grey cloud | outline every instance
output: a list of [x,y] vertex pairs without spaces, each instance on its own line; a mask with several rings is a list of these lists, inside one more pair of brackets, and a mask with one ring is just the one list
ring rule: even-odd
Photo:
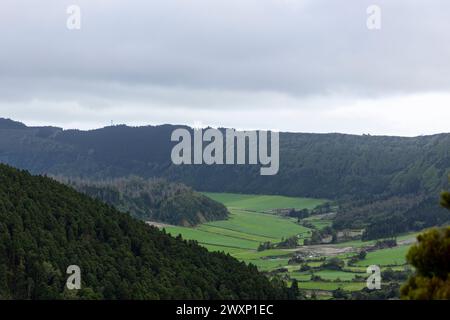
[[[450,43],[448,39],[450,2],[441,0],[249,0],[164,0],[158,1],[120,0],[40,0],[1,0],[0,8],[0,116],[8,116],[34,124],[54,124],[63,126],[88,128],[108,124],[111,119],[132,124],[153,124],[165,122],[193,124],[200,123],[253,129],[268,128],[294,131],[402,134],[409,135],[444,131],[446,123],[431,118],[429,110],[445,112],[446,103],[450,101]],[[375,3],[382,8],[382,30],[370,32],[366,27],[366,7]],[[82,27],[80,31],[66,30],[66,7],[77,3],[82,9]],[[434,109],[425,109],[424,101],[428,94],[433,96]],[[413,101],[415,105],[414,112],[404,112]]]
[[[45,81],[49,77],[87,81],[106,81],[157,86],[173,86],[197,89],[260,91],[277,91],[295,95],[325,94],[339,92],[380,95],[398,92],[411,92],[448,89],[450,84],[450,65],[448,61],[450,46],[446,33],[450,28],[450,21],[446,13],[450,12],[450,3],[443,1],[400,0],[395,2],[386,0],[375,1],[382,7],[382,30],[370,32],[366,27],[366,7],[374,1],[348,0],[327,1],[275,0],[205,0],[127,1],[126,5],[121,1],[55,1],[41,0],[38,7],[28,1],[6,0],[1,3],[0,26],[3,50],[0,51],[0,77],[38,77]],[[82,30],[69,32],[65,27],[66,7],[73,3],[79,4],[82,10]]]

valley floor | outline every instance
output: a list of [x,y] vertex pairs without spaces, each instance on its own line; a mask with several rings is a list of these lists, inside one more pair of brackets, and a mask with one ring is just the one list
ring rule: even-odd
[[[317,215],[305,218],[313,227],[309,228],[302,225],[297,219],[275,214],[275,210],[288,208],[301,209],[311,209],[325,202],[324,200],[275,196],[245,195],[216,193],[204,193],[209,197],[223,203],[229,210],[231,214],[228,220],[210,222],[191,228],[163,225],[156,225],[174,236],[181,234],[184,239],[196,240],[211,251],[223,251],[242,261],[256,265],[260,271],[265,272],[270,276],[279,276],[290,285],[295,278],[298,282],[299,288],[305,290],[310,295],[314,294],[317,298],[328,299],[332,297],[332,292],[339,288],[349,293],[361,290],[366,287],[367,267],[374,264],[381,268],[382,272],[388,269],[395,271],[409,270],[405,257],[408,250],[415,241],[417,233],[405,234],[397,238],[397,247],[380,249],[375,248],[376,241],[366,241],[356,240],[333,244],[303,245],[303,241],[311,237],[313,229],[321,229],[331,225],[331,214]],[[275,244],[296,235],[298,239],[298,246],[290,249],[272,249],[257,251],[260,243],[269,242]],[[323,267],[324,262],[334,257],[345,263],[339,270],[331,270]],[[367,251],[365,258],[355,261],[354,257],[362,250]],[[294,261],[293,256],[302,256],[301,261]],[[391,281],[382,283],[387,286]]]

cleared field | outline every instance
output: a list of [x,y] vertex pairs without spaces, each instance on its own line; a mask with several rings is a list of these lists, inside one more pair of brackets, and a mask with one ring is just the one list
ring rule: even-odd
[[279,258],[275,259],[261,259],[245,260],[246,263],[250,263],[258,267],[258,270],[263,271],[271,271],[278,268],[283,268],[287,266],[288,264],[288,260],[290,259],[284,258]]
[[[311,219],[313,220],[309,220],[309,221],[315,228],[320,230],[332,225],[332,221],[330,220],[325,220],[315,219]],[[305,218],[304,220],[306,220]]]
[[267,242],[277,243],[283,239],[297,235],[301,237],[309,236],[310,229],[300,226],[295,219],[254,211],[262,211],[275,208],[293,207],[298,208],[314,207],[323,202],[322,200],[273,196],[263,196],[214,193],[204,193],[208,196],[225,204],[230,210],[230,219],[206,223],[194,228],[190,228],[174,226],[165,227],[166,231],[174,236],[181,234],[183,238],[195,240],[209,249],[215,251],[222,251],[230,254],[241,260],[253,263],[264,269],[270,266],[278,266],[277,262],[261,259],[267,256],[290,255],[287,251],[268,250],[260,253],[256,251],[260,243]]
[[309,229],[299,225],[296,223],[296,219],[287,218],[269,214],[251,212],[235,209],[231,211],[230,219],[226,220],[212,222],[202,225],[205,226],[211,226],[240,232],[245,234],[254,235],[267,238],[267,241],[278,242],[284,237],[284,238],[300,234],[309,232]]
[[174,226],[166,227],[166,231],[174,236],[181,234],[184,239],[190,239],[197,240],[200,244],[256,250],[260,243],[268,241],[273,242],[278,242],[282,239],[300,234],[309,232],[309,229],[295,223],[295,219],[291,219],[268,214],[250,212],[238,210],[231,210],[231,214],[229,219],[205,224],[195,228],[179,227]]
[[397,266],[406,264],[406,255],[411,245],[402,246],[386,249],[379,250],[368,253],[366,259],[359,261],[356,265],[360,266],[364,266],[375,265],[384,266],[397,265]]
[[[230,217],[226,220],[205,223],[194,228],[166,226],[165,230],[175,236],[181,234],[183,238],[195,240],[211,251],[221,251],[229,254],[241,261],[255,265],[261,271],[270,272],[269,277],[278,274],[290,284],[292,279],[298,280],[299,288],[307,290],[318,290],[323,298],[331,298],[331,291],[341,288],[346,291],[358,291],[366,287],[366,282],[361,280],[354,281],[356,275],[363,277],[368,276],[366,270],[368,265],[379,265],[382,269],[391,268],[395,270],[403,270],[405,263],[405,256],[418,233],[407,234],[397,237],[398,247],[369,252],[364,260],[359,261],[353,266],[348,266],[349,261],[361,247],[374,245],[377,241],[352,241],[331,245],[327,245],[337,249],[351,247],[356,248],[333,256],[343,260],[346,264],[345,269],[341,271],[328,270],[321,268],[325,257],[331,254],[312,246],[309,250],[315,250],[316,256],[301,263],[288,264],[290,259],[301,248],[293,249],[272,249],[261,251],[257,251],[258,246],[264,242],[276,243],[293,236],[299,237],[298,244],[302,244],[304,238],[310,238],[312,230],[299,224],[296,219],[269,213],[275,209],[293,208],[300,209],[307,208],[311,209],[324,202],[323,200],[286,197],[278,196],[230,194],[218,193],[204,193],[205,195],[226,205],[230,212]],[[322,229],[332,224],[332,217],[325,215],[315,215],[302,220],[312,223],[318,229]],[[298,272],[302,264],[314,269],[306,272]],[[311,281],[311,274],[318,276],[323,280],[317,281]]]
[[322,215],[312,215],[312,216],[302,219],[302,221],[311,223],[311,224],[315,226],[316,229],[323,229],[328,226],[331,226],[332,224],[332,219],[330,218],[325,217]]
[[349,281],[353,280],[356,274],[354,273],[341,271],[327,270],[321,270],[323,271],[314,272],[315,275],[320,277],[325,280],[331,280],[335,281],[336,280]]
[[289,275],[291,279],[295,279],[299,281],[304,281],[304,282],[312,280],[311,279],[311,273],[303,273],[293,272]]
[[[320,270],[322,271],[315,271],[313,274],[316,276],[320,276],[323,280],[334,281],[342,282],[351,281],[356,277],[357,273],[346,272],[342,271],[324,270]],[[311,272],[293,272],[290,274],[291,278],[294,278],[300,281],[307,281],[311,280],[311,276],[312,276]]]
[[165,230],[173,236],[182,235],[183,239],[190,239],[195,240],[202,244],[206,245],[210,245],[233,248],[253,250],[259,246],[259,242],[245,239],[243,238],[239,238],[218,234],[209,233],[199,229],[179,227],[167,227]]
[[346,272],[349,272],[358,274],[362,274],[366,273],[367,269],[367,267],[361,266],[346,266],[345,269]]
[[230,208],[238,208],[248,210],[261,212],[276,209],[284,208],[307,209],[312,209],[326,201],[321,199],[302,198],[270,195],[249,195],[226,193],[203,193],[207,196],[221,203]]
[[310,281],[306,282],[300,282],[298,283],[298,287],[302,289],[317,290],[322,290],[331,291],[340,288],[346,291],[358,291],[362,289],[366,286],[366,283],[362,282],[317,282]]
[[262,259],[272,257],[283,257],[287,258],[290,256],[292,256],[293,252],[291,251],[279,249],[272,249],[270,250],[266,250],[258,252],[259,251],[242,251],[234,255],[237,259],[246,260]]
[[207,232],[213,235],[221,235],[231,237],[253,241],[255,241],[259,243],[273,240],[275,240],[266,236],[265,236],[253,234],[245,233],[226,228],[210,225],[204,225],[198,226],[197,230],[201,230],[202,231]]
[[306,264],[311,267],[318,267],[322,265],[323,263],[323,261],[308,261]]

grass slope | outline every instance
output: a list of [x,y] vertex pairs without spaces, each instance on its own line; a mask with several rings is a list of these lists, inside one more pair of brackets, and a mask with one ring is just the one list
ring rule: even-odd
[[[212,193],[203,193],[209,197],[224,204],[231,212],[229,219],[203,224],[195,228],[170,227],[166,230],[173,234],[181,234],[184,238],[196,240],[211,251],[222,251],[228,253],[239,260],[255,265],[261,271],[278,274],[285,279],[289,279],[286,284],[290,285],[292,279],[299,280],[299,288],[311,291],[320,291],[324,298],[331,298],[331,291],[340,288],[348,292],[362,290],[366,285],[364,278],[368,276],[366,270],[368,265],[378,265],[383,269],[388,267],[399,271],[403,270],[405,263],[405,255],[417,233],[411,233],[402,235],[397,238],[401,245],[391,249],[385,249],[369,252],[364,260],[357,262],[355,266],[349,266],[348,262],[360,248],[373,245],[377,241],[353,241],[332,245],[336,248],[352,247],[356,251],[335,255],[346,263],[345,271],[338,271],[322,269],[323,260],[308,259],[306,263],[312,270],[299,273],[302,263],[288,264],[295,251],[290,249],[272,249],[259,252],[257,248],[260,243],[268,241],[275,243],[285,238],[297,235],[301,238],[309,238],[312,230],[298,224],[296,219],[290,218],[268,213],[274,209],[288,208],[292,207],[297,209],[310,208],[322,203],[322,200],[273,196]],[[318,229],[322,229],[332,223],[331,217],[316,215],[304,219],[312,224]],[[321,278],[315,281],[311,280],[312,274]],[[363,278],[355,279],[355,275]]]
[[[277,208],[294,207],[298,209],[315,207],[318,204],[323,203],[322,200],[273,196],[266,196],[248,195],[203,193],[214,200],[221,202],[229,208],[231,213],[229,219],[206,223],[194,228],[190,228],[170,226],[165,228],[167,232],[173,235],[181,234],[186,239],[193,239],[213,250],[223,251],[234,255],[239,253],[243,257],[247,254],[254,254],[260,243],[268,241],[276,243],[285,238],[297,235],[308,235],[310,230],[296,223],[296,219],[258,212],[254,212],[254,210],[260,210],[264,211]],[[258,261],[258,265],[273,264],[268,262],[264,263]]]
[[401,265],[406,264],[406,255],[410,247],[409,245],[405,245],[392,248],[379,250],[372,252],[368,252],[366,259],[358,262],[357,265],[360,266],[367,266],[375,264],[381,266]]
[[281,208],[312,209],[326,201],[319,199],[292,197],[270,195],[251,195],[227,193],[203,193],[207,196],[214,200],[222,203],[229,208],[237,208],[261,212]]

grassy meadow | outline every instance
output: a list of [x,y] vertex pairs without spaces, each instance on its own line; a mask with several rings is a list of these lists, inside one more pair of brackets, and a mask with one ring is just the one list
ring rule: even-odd
[[271,210],[284,208],[303,209],[312,209],[327,201],[319,199],[305,198],[291,197],[272,195],[249,195],[226,193],[202,193],[212,199],[222,203],[229,208],[233,208],[244,209],[248,211],[266,212]]
[[[214,193],[204,193],[209,197],[226,205],[230,212],[230,219],[206,223],[193,228],[172,226],[165,228],[167,232],[173,235],[181,234],[186,239],[193,239],[211,249],[219,251],[223,251],[234,255],[239,253],[241,258],[248,254],[253,255],[261,242],[279,242],[283,239],[297,235],[301,237],[305,237],[309,235],[311,230],[298,224],[296,219],[265,213],[267,211],[279,208],[294,208],[298,209],[307,208],[311,209],[325,201],[322,200],[286,197],[280,196],[263,196]],[[286,205],[282,205],[285,201]]]
[[[302,240],[311,236],[312,229],[302,226],[297,219],[275,214],[275,209],[312,209],[326,201],[326,200],[264,195],[248,195],[224,193],[203,193],[207,196],[224,204],[230,210],[230,215],[227,220],[208,222],[195,227],[185,227],[171,226],[165,227],[166,231],[174,236],[181,234],[184,239],[191,239],[197,241],[211,251],[219,251],[227,253],[240,260],[255,265],[260,271],[265,272],[272,276],[277,275],[283,278],[289,286],[295,278],[300,289],[320,293],[322,298],[330,298],[332,291],[340,288],[348,292],[361,290],[366,286],[365,278],[369,276],[366,272],[367,266],[374,265],[399,271],[403,270],[406,263],[405,257],[411,243],[418,233],[411,233],[400,236],[396,239],[401,245],[393,248],[376,250],[368,252],[365,259],[351,263],[351,258],[361,250],[369,246],[373,246],[376,241],[366,241],[356,240],[333,244],[322,245],[331,250],[330,255],[322,254],[301,263],[288,263],[297,250],[301,248]],[[293,249],[270,249],[262,251],[257,250],[259,245],[264,242],[270,242],[275,244],[293,236],[297,236],[299,248]],[[301,220],[309,223],[313,228],[320,229],[330,226],[332,222],[329,217],[319,215],[309,217]],[[346,263],[342,270],[327,270],[322,267],[323,262],[332,257],[337,257]],[[319,245],[310,247],[315,250],[323,246]],[[301,271],[299,267],[306,267],[310,270]]]

